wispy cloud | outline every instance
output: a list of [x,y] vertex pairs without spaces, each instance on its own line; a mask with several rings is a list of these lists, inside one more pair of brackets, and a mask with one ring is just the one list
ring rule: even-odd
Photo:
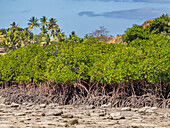
[[85,11],[78,13],[79,16],[83,16],[86,15],[90,17],[103,16],[100,14],[96,14],[92,11]]
[[[143,2],[156,3],[170,3],[170,0],[132,0],[132,2]],[[129,1],[130,1],[131,0],[129,0]]]
[[78,13],[79,16],[83,16],[85,15],[90,17],[94,17],[101,16],[111,18],[115,18],[130,19],[145,19],[150,18],[157,17],[165,13],[166,15],[167,13],[170,14],[170,9],[156,8],[140,8],[138,9],[124,10],[116,11],[108,12],[104,12],[100,14],[95,14],[94,12],[90,11],[85,11]]
[[109,2],[113,1],[114,2],[140,2],[153,3],[170,3],[170,0],[73,0],[76,1],[96,1]]
[[27,13],[31,12],[31,9],[27,9],[29,10],[24,10],[20,12],[22,13]]

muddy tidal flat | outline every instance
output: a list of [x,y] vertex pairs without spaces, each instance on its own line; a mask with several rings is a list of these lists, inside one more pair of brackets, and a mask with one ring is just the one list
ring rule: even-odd
[[56,103],[52,103],[48,105],[42,104],[36,105],[32,103],[26,102],[22,104],[12,103],[9,105],[2,104],[2,98],[0,101],[0,128],[61,128],[65,127],[74,128],[170,128],[170,109],[168,108],[147,107],[139,108],[129,108],[131,107],[118,108],[112,107],[111,104],[105,104],[99,107],[91,105],[74,106],[70,105],[59,105]]

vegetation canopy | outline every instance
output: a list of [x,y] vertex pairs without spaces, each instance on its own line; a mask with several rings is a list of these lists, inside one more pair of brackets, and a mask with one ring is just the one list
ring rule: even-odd
[[[53,92],[47,92],[51,95],[55,95],[56,93],[60,93],[65,96],[65,102],[64,104],[74,102],[70,100],[77,96],[80,97],[105,96],[109,96],[121,99],[126,99],[132,96],[141,96],[149,93],[149,94],[166,99],[170,98],[170,55],[169,51],[170,47],[170,25],[169,27],[170,18],[167,14],[153,20],[150,25],[144,28],[139,25],[135,25],[131,28],[129,28],[124,32],[126,33],[122,38],[125,43],[124,44],[118,43],[111,43],[99,42],[97,38],[93,36],[87,37],[87,36],[83,39],[78,37],[73,31],[68,38],[61,31],[56,23],[56,19],[51,18],[48,23],[46,17],[40,18],[41,24],[37,23],[38,19],[31,17],[29,25],[30,25],[29,29],[14,29],[15,24],[12,25],[13,27],[7,31],[1,30],[5,38],[4,42],[1,44],[7,49],[13,48],[8,53],[3,56],[0,56],[0,81],[1,87],[10,86],[16,84],[19,86],[25,86],[33,84],[35,88],[42,84],[48,86]],[[42,33],[38,35],[34,35],[28,30],[34,27],[39,26],[41,26]],[[164,103],[166,107],[170,107],[170,101],[168,100]],[[42,40],[47,43],[42,46]]]

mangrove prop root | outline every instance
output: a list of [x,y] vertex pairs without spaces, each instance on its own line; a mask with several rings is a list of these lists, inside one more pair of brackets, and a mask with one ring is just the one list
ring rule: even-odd
[[105,83],[104,86],[100,86],[104,84],[96,83],[92,83],[92,87],[89,87],[89,84],[80,84],[75,85],[68,83],[63,84],[55,83],[37,84],[33,83],[25,86],[17,85],[0,89],[0,95],[4,97],[5,99],[5,104],[10,104],[13,102],[22,104],[24,102],[31,102],[37,104],[41,104],[43,103],[48,104],[53,103],[57,103],[61,105],[71,104],[74,105],[87,105],[92,104],[96,106],[100,106],[103,104],[111,103],[113,107],[134,107],[155,106],[161,108],[170,108],[170,95],[169,91],[170,85],[166,83],[157,84],[149,83],[144,84],[144,82],[137,81],[136,84],[131,84],[124,86],[123,82],[116,85],[106,84]]

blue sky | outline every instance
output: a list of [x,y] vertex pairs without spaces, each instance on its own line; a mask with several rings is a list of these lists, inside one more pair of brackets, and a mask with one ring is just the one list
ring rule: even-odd
[[145,20],[158,17],[164,14],[170,14],[170,0],[0,0],[0,28],[8,28],[14,20],[19,26],[24,28],[27,27],[28,20],[33,16],[40,18],[45,15],[48,18],[56,18],[61,29],[68,35],[74,30],[78,36],[82,37],[86,34],[93,32],[101,26],[104,26],[109,31],[109,35],[115,36],[118,34],[123,34],[126,28],[130,27],[134,24],[142,24]]

